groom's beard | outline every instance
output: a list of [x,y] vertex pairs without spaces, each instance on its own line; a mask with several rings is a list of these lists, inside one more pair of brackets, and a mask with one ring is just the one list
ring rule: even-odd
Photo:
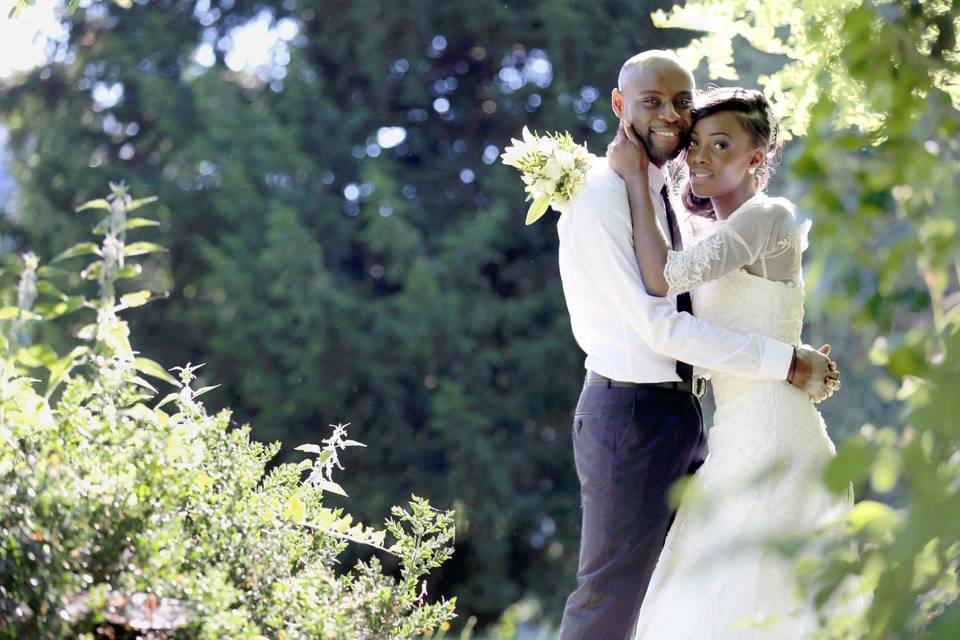
[[654,140],[654,134],[648,130],[647,134],[640,137],[652,162],[658,166],[663,165],[679,156],[682,151],[689,145],[689,131],[682,131],[678,137],[678,142],[676,148],[671,151],[667,151],[657,146]]

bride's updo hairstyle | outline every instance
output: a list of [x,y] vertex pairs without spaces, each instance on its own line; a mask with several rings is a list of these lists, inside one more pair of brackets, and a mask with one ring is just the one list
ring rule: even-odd
[[[764,158],[755,175],[758,192],[765,189],[779,161],[782,145],[779,124],[762,92],[741,88],[728,88],[711,86],[696,95],[692,112],[692,125],[695,126],[698,120],[722,111],[731,111],[751,138],[754,145],[764,151]],[[675,175],[682,201],[687,210],[694,214],[710,218],[716,218],[710,199],[697,197],[693,192],[686,162],[686,149],[677,160]]]

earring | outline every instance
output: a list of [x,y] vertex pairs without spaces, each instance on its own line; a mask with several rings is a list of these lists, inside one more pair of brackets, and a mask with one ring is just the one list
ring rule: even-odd
[[755,175],[757,171],[757,168],[755,167],[751,167],[748,169],[748,173],[751,175]]

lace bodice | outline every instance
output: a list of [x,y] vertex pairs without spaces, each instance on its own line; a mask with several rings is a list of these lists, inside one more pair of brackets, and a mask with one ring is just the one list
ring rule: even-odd
[[[754,275],[743,269],[736,269],[718,278],[701,282],[691,293],[694,315],[712,324],[742,333],[757,334],[790,344],[800,344],[804,313],[804,293],[802,271],[799,265],[802,252],[806,245],[808,223],[787,234],[792,247],[796,247],[797,274],[794,281],[783,282]],[[711,377],[718,413],[739,409],[737,398],[752,385],[755,391],[760,384],[742,378],[714,372]],[[785,383],[770,381],[776,386],[788,387]],[[710,242],[714,236],[708,236],[703,242]]]
[[809,221],[797,223],[794,204],[783,198],[771,198],[761,192],[746,201],[728,218],[713,225],[710,234],[684,251],[669,251],[664,271],[664,276],[672,295],[693,289],[703,282],[719,278],[742,267],[752,274],[770,280],[802,286],[801,256],[805,248]]
[[799,344],[804,314],[804,290],[802,286],[767,279],[748,273],[744,270],[736,270],[718,279],[704,282],[692,292],[693,311],[696,316],[713,324],[744,333],[755,333],[791,344]]

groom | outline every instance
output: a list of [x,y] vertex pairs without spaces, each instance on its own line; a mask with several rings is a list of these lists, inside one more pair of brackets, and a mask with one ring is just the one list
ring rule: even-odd
[[[560,632],[560,640],[626,640],[632,637],[640,607],[672,517],[666,494],[672,483],[700,467],[706,455],[706,438],[699,401],[705,382],[693,375],[693,366],[735,374],[744,378],[788,381],[820,400],[831,394],[839,377],[827,356],[808,346],[795,347],[757,335],[742,335],[706,323],[692,317],[689,294],[660,298],[646,294],[634,256],[628,199],[624,181],[605,164],[593,171],[558,223],[560,272],[574,336],[586,355],[586,377],[575,413],[572,434],[583,512],[577,587],[567,600]],[[660,227],[678,250],[681,242],[676,219],[666,195],[664,165],[683,150],[691,125],[694,79],[675,57],[663,51],[646,51],[624,63],[611,98],[616,117],[631,124],[650,156],[649,184]]]

